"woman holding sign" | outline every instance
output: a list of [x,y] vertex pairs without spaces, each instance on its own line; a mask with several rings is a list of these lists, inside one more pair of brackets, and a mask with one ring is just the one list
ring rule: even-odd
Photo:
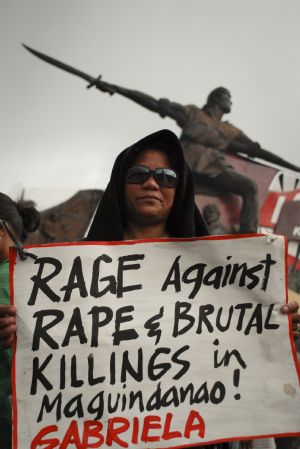
[[[110,180],[101,202],[98,207],[87,237],[91,241],[111,241],[175,237],[191,237],[209,235],[206,227],[194,200],[194,187],[190,170],[184,162],[180,144],[176,136],[168,130],[163,130],[146,137],[122,152],[115,162]],[[247,443],[236,443],[224,443],[206,447],[219,449],[250,447]],[[297,303],[291,303],[282,307],[282,313],[294,313],[295,320],[299,320]],[[265,448],[274,447],[273,439],[268,443],[265,439]],[[298,324],[294,324],[294,337],[299,335]]]
[[[121,153],[116,159],[108,186],[99,205],[87,236],[87,241],[102,241],[147,240],[173,237],[198,237],[208,235],[206,227],[194,200],[194,189],[192,175],[184,161],[182,150],[175,134],[167,130],[162,130],[147,136]],[[15,331],[15,317],[0,318],[0,336],[6,345],[10,345]],[[297,313],[298,306],[291,304],[282,308],[283,313],[295,313],[294,320],[300,320]],[[208,447],[225,449],[232,447],[228,442]],[[13,309],[5,308],[7,312],[14,313]],[[299,335],[295,328],[294,336]]]

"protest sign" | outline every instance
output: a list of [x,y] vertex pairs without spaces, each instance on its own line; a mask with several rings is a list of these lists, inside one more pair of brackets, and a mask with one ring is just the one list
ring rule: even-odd
[[24,261],[11,257],[12,296],[17,309],[17,335],[13,366],[14,449],[151,448],[189,447],[211,442],[260,437],[271,435],[298,435],[300,430],[299,373],[293,341],[290,319],[280,313],[280,307],[286,300],[286,245],[283,237],[259,235],[174,240],[105,243],[56,244],[29,248],[30,256]]

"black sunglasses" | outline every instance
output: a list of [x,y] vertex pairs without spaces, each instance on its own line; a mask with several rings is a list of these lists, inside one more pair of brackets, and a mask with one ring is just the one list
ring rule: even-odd
[[148,167],[140,165],[134,165],[127,171],[126,178],[127,183],[139,184],[143,184],[151,176],[153,176],[155,180],[160,186],[167,187],[176,187],[178,183],[178,177],[175,171],[171,169],[167,168],[158,168],[154,170],[150,170]]

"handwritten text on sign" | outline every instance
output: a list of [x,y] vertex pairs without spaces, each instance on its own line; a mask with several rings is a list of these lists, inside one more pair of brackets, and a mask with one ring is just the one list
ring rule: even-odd
[[272,434],[296,433],[300,430],[299,411],[299,383],[288,332],[288,319],[278,311],[285,299],[284,239],[278,238],[270,243],[264,235],[244,238],[209,239],[104,245],[79,244],[30,248],[36,257],[17,262],[14,269],[14,299],[18,312],[17,350],[15,360],[15,449],[41,448],[80,449],[103,447],[157,448],[183,447],[198,443]]

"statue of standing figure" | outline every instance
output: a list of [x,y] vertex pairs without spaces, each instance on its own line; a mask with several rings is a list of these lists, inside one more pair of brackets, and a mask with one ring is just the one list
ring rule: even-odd
[[175,120],[182,131],[180,139],[187,162],[193,171],[196,185],[200,184],[219,194],[238,194],[242,199],[239,233],[257,233],[258,219],[258,208],[257,187],[255,182],[246,176],[234,170],[225,159],[224,153],[244,154],[251,158],[259,158],[292,170],[300,171],[299,167],[262,148],[258,143],[253,141],[240,130],[231,124],[222,120],[223,115],[230,112],[232,104],[230,92],[224,87],[215,88],[208,96],[207,101],[203,108],[192,105],[183,105],[163,98],[158,100],[141,92],[114,85],[98,79],[94,86],[100,90],[112,94],[117,93],[158,114],[162,117],[169,117]]

